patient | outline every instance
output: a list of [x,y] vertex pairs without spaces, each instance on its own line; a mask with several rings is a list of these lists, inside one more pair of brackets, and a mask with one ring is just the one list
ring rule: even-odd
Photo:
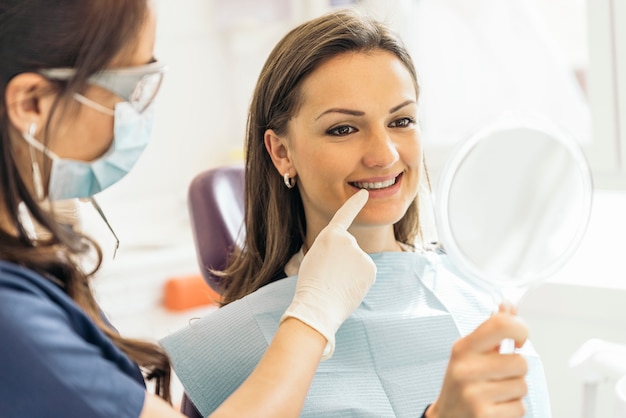
[[[368,189],[369,200],[348,231],[377,264],[377,278],[362,304],[336,333],[336,348],[331,358],[320,364],[302,412],[302,417],[343,416],[375,417],[410,416],[442,417],[505,416],[550,417],[550,409],[542,364],[527,339],[528,328],[504,308],[493,314],[491,297],[457,275],[445,255],[422,249],[417,192],[427,188],[417,115],[419,88],[412,60],[398,38],[385,26],[353,11],[338,11],[300,25],[285,36],[272,51],[260,75],[251,106],[248,123],[246,163],[246,239],[244,247],[224,273],[224,307],[161,342],[171,357],[176,371],[194,403],[205,417],[236,389],[256,365],[271,340],[293,296],[301,259],[340,206],[360,189]],[[499,355],[498,348],[502,338],[514,338],[520,354]]]

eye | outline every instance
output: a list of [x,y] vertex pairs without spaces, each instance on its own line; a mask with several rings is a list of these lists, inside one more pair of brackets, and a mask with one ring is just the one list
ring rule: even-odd
[[348,125],[343,125],[330,129],[326,132],[328,135],[337,136],[344,136],[348,135],[357,131],[355,128]]
[[393,121],[389,124],[389,127],[398,127],[402,128],[407,127],[415,123],[415,119],[408,117],[404,117]]

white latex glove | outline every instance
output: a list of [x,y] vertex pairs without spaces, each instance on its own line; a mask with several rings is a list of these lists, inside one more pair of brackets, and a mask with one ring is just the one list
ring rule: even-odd
[[328,225],[321,231],[304,257],[300,266],[294,298],[282,317],[280,322],[289,317],[296,318],[318,331],[328,340],[322,359],[330,358],[334,352],[336,331],[358,306],[374,282],[376,274],[376,267],[373,261],[359,246],[355,239],[347,230],[370,196],[366,190],[361,190],[347,200],[336,213]]

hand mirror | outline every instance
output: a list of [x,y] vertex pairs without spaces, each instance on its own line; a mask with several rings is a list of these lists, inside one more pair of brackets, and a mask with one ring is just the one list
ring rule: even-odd
[[435,213],[440,240],[451,261],[470,278],[497,291],[498,297],[516,305],[529,287],[549,277],[562,267],[576,249],[585,232],[590,214],[592,197],[592,180],[585,157],[575,140],[556,127],[544,121],[524,120],[517,117],[503,117],[475,134],[455,148],[443,169],[435,196]]

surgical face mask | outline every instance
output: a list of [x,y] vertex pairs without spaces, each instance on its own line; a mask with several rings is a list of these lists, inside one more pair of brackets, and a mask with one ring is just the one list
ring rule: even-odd
[[48,196],[50,200],[58,200],[74,198],[85,198],[90,197],[114,184],[124,177],[135,164],[148,144],[151,134],[154,116],[154,109],[152,105],[141,113],[128,102],[121,102],[115,105],[114,112],[80,95],[74,95],[79,102],[104,112],[108,111],[114,115],[114,137],[110,148],[101,156],[95,160],[87,162],[62,158],[58,156],[33,137],[34,129],[27,133],[23,134],[24,139],[35,148],[42,152],[52,160],[51,172],[48,187]]

